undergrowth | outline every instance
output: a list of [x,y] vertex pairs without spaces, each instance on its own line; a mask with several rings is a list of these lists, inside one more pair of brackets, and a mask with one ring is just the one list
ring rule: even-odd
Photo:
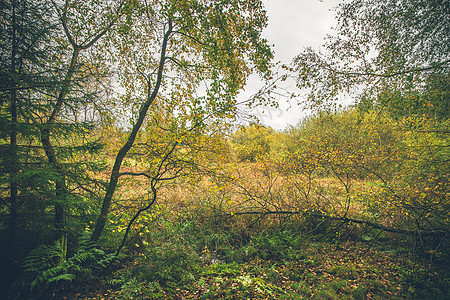
[[52,297],[56,291],[61,291],[69,287],[69,284],[81,285],[95,280],[101,276],[107,274],[108,270],[118,264],[120,258],[113,253],[108,253],[98,247],[94,242],[90,241],[90,232],[84,232],[79,238],[77,247],[75,253],[66,259],[66,254],[62,245],[61,240],[57,240],[53,245],[41,245],[30,252],[23,263],[24,279],[15,283],[11,288],[9,294],[11,299],[47,299]]
[[208,226],[201,227],[194,219],[185,219],[181,222],[173,223],[165,221],[153,227],[152,233],[142,238],[141,242],[128,249],[134,252],[135,258],[124,267],[113,273],[103,280],[101,292],[75,295],[81,299],[349,299],[449,299],[450,274],[444,265],[434,265],[416,256],[411,252],[393,253],[387,244],[367,242],[364,238],[342,239],[342,235],[333,235],[317,232],[309,235],[294,223],[290,226],[277,226],[249,229],[241,230],[228,226],[228,231],[220,231],[220,227]]

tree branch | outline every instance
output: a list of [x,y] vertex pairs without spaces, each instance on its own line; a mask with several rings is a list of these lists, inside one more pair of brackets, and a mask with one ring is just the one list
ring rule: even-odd
[[418,234],[431,236],[434,235],[446,235],[450,233],[450,231],[446,229],[429,229],[413,230],[390,227],[369,221],[347,217],[330,216],[328,215],[317,213],[298,211],[249,211],[247,212],[243,212],[229,213],[225,214],[230,217],[234,216],[243,215],[264,215],[262,216],[271,215],[305,215],[320,219],[324,219],[331,220],[347,222],[366,225],[370,226],[374,228],[389,232],[407,235],[413,235]]

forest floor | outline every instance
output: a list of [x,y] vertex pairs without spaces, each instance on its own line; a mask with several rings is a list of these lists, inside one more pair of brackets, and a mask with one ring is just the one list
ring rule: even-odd
[[119,270],[109,276],[108,280],[91,288],[91,292],[85,290],[78,292],[76,290],[66,291],[62,297],[66,299],[450,299],[450,274],[447,262],[426,261],[413,256],[405,249],[396,251],[362,242],[340,242],[320,241],[313,238],[303,239],[295,239],[281,232],[275,236],[261,237],[251,244],[234,252],[242,256],[230,263],[205,250],[203,254],[203,260],[185,276],[166,276],[167,280],[153,281],[155,274],[144,274],[158,270],[145,267],[146,259],[131,260]]

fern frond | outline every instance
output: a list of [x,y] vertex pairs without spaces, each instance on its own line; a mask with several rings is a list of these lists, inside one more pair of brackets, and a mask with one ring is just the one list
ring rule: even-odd
[[48,280],[48,283],[63,281],[73,281],[77,276],[73,274],[62,274]]
[[64,260],[64,250],[60,241],[56,241],[53,246],[41,245],[32,251],[28,255],[23,264],[24,270],[32,275],[32,280],[30,284],[30,290],[40,294],[56,283],[63,281],[71,281],[83,278],[89,278],[95,271],[104,269],[108,267],[113,263],[117,261],[117,257],[113,253],[109,254],[98,248],[96,244],[90,241],[90,232],[84,232],[79,239],[79,246],[75,254],[66,260]]

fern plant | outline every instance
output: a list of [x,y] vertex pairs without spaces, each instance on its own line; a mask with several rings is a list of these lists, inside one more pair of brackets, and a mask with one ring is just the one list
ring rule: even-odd
[[55,287],[57,283],[68,282],[76,280],[87,280],[93,277],[94,273],[104,270],[118,260],[114,253],[109,254],[98,248],[96,244],[90,241],[89,232],[84,232],[81,236],[78,242],[78,248],[74,255],[66,260],[64,260],[64,255],[63,248],[59,240],[53,246],[41,245],[29,253],[23,265],[24,270],[30,275],[29,286],[31,293],[39,296]]
[[31,251],[25,260],[23,266],[24,270],[31,275],[32,280],[30,283],[30,289],[33,290],[38,286],[45,285],[63,280],[73,280],[74,278],[73,274],[66,273],[61,275],[63,260],[64,259],[63,248],[61,243],[58,239],[53,246],[41,245]]

